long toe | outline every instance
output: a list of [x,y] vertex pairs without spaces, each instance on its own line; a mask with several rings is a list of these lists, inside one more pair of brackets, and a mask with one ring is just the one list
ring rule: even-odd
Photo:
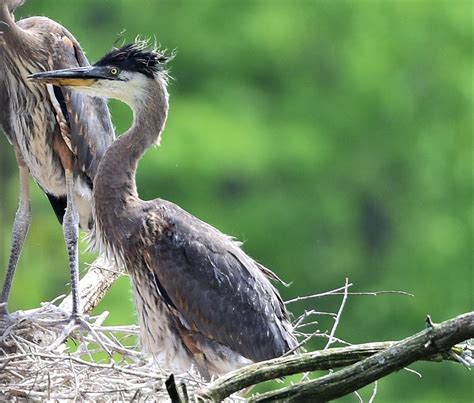
[[111,352],[106,344],[108,339],[102,337],[101,333],[94,330],[94,325],[89,324],[89,317],[77,314],[72,314],[69,321],[66,325],[61,333],[58,337],[46,350],[52,351],[58,348],[65,342],[67,338],[74,338],[73,333],[77,331],[85,333],[106,353],[111,357]]
[[0,304],[0,317],[5,316],[3,315],[8,315],[8,312],[7,303],[5,302],[1,303]]
[[9,314],[7,307],[7,303],[6,302],[4,303],[0,303],[0,337],[2,337],[6,330],[14,323],[14,319],[13,315]]
[[15,352],[15,348],[12,342],[12,340],[9,336],[12,326],[16,321],[14,315],[8,313],[6,308],[6,304],[0,304],[0,356],[2,353],[6,353],[10,354]]

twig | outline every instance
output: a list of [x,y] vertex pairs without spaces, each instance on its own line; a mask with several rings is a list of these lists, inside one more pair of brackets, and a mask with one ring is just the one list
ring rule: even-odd
[[352,282],[351,284],[331,290],[326,292],[304,296],[300,296],[293,299],[288,300],[284,302],[286,306],[287,305],[292,303],[301,301],[309,299],[320,298],[326,296],[333,295],[337,295],[336,293],[345,289],[352,286]]
[[373,403],[377,394],[378,381],[376,381],[375,380],[374,385],[371,397],[369,398],[369,402],[367,403]]
[[359,403],[364,403],[364,401],[361,395],[356,390],[354,393],[358,399]]
[[303,346],[311,339],[315,336],[316,336],[319,331],[320,330],[317,330],[307,336],[300,342],[295,346],[282,355],[283,358],[292,354]]
[[344,288],[345,292],[340,306],[336,316],[335,321],[330,333],[328,342],[324,348],[325,350],[334,342],[333,340],[335,333],[336,330],[340,320],[341,315],[347,300],[347,294],[349,285],[347,277],[345,281],[345,286]]
[[[293,303],[310,299],[314,299],[329,296],[343,295],[345,294],[344,290],[346,286],[322,293],[303,296],[298,297],[285,301],[285,305]],[[367,292],[349,292],[346,294],[353,296],[376,296],[386,294],[396,294],[408,296],[412,297],[415,295],[406,291],[394,290],[381,290],[383,291]],[[353,284],[351,283],[347,286],[351,287]]]
[[406,368],[402,368],[406,371],[414,374],[420,378],[422,378],[422,376],[419,372],[408,367],[404,367]]
[[[412,297],[414,297],[414,295],[415,294],[404,291],[396,290],[381,290],[383,291],[369,292],[349,292],[348,295],[355,296],[375,296],[389,294],[395,294],[407,296]],[[336,292],[331,295],[343,295],[343,293],[341,292]]]

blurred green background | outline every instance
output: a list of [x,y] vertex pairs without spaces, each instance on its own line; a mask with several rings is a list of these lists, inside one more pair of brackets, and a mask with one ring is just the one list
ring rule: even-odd
[[[171,65],[171,109],[161,148],[150,150],[140,163],[138,181],[140,194],[145,200],[163,196],[225,232],[245,241],[244,250],[293,284],[281,291],[285,299],[342,286],[346,277],[355,284],[352,291],[403,290],[416,294],[414,298],[397,295],[349,297],[336,335],[353,343],[402,338],[423,328],[426,313],[437,322],[473,309],[473,150],[472,145],[473,45],[472,1],[269,1],[81,1],[32,0],[16,12],[17,18],[43,14],[62,23],[78,38],[92,63],[109,50],[123,29],[128,42],[137,36],[154,37],[164,47],[178,51]],[[19,265],[10,305],[12,310],[30,308],[67,291],[68,269],[61,229],[44,195],[33,185],[33,222]],[[378,383],[378,401],[443,402],[472,401],[472,376],[459,365],[422,363],[411,366],[423,375],[422,379],[403,370]],[[2,135],[0,140],[1,266],[6,267],[11,227],[18,197],[18,178],[12,150]],[[128,278],[120,279],[99,308],[111,311],[109,323],[131,323],[134,319]],[[297,314],[306,309],[337,311],[341,298],[333,296],[290,306]],[[118,133],[130,126],[131,114],[127,106],[112,100],[111,109]],[[326,330],[332,323],[321,317],[320,329]],[[93,255],[82,255],[82,264],[93,261]],[[321,348],[326,341],[318,339],[311,348]],[[357,401],[353,394],[342,401]]]

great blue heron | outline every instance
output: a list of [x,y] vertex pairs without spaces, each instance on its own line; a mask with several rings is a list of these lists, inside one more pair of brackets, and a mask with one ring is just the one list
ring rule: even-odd
[[91,204],[92,184],[101,157],[114,138],[113,130],[106,102],[101,98],[94,98],[63,88],[42,85],[27,80],[27,76],[37,71],[89,65],[81,47],[70,32],[56,22],[44,17],[32,17],[15,22],[13,11],[25,0],[0,0],[0,125],[14,149],[19,169],[20,187],[20,200],[13,227],[11,250],[4,284],[0,298],[0,314],[6,314],[8,297],[17,263],[31,220],[31,212],[28,182],[30,174],[46,194],[59,220],[63,225],[71,275],[72,303],[72,315],[76,320],[80,314],[78,291],[78,227],[87,230],[92,226]]
[[223,373],[249,363],[279,356],[296,346],[287,312],[278,292],[268,279],[279,280],[276,275],[244,253],[238,242],[168,201],[160,199],[145,202],[138,197],[135,179],[137,163],[147,148],[158,143],[167,118],[168,106],[167,75],[164,68],[167,58],[162,52],[145,48],[145,43],[134,43],[112,51],[92,66],[36,74],[31,77],[46,83],[74,88],[84,93],[115,98],[127,103],[134,111],[133,126],[109,147],[99,165],[93,193],[94,213],[94,236],[99,248],[105,250],[130,271],[134,288],[134,297],[140,323],[142,348],[175,369],[185,370],[194,364],[204,376]]

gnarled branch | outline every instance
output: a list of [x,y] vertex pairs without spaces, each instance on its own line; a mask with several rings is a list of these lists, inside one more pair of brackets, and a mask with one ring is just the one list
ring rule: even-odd
[[251,402],[270,401],[281,399],[292,401],[310,398],[314,401],[326,401],[346,395],[418,360],[432,360],[455,359],[449,350],[458,343],[474,337],[474,312],[470,312],[436,325],[429,322],[428,328],[412,336],[397,342],[371,343],[328,350],[275,359],[251,365],[223,376],[198,393],[197,397],[204,400],[219,401],[244,388],[268,380],[303,372],[349,366],[339,371],[308,382],[294,385],[275,391],[252,397]]

